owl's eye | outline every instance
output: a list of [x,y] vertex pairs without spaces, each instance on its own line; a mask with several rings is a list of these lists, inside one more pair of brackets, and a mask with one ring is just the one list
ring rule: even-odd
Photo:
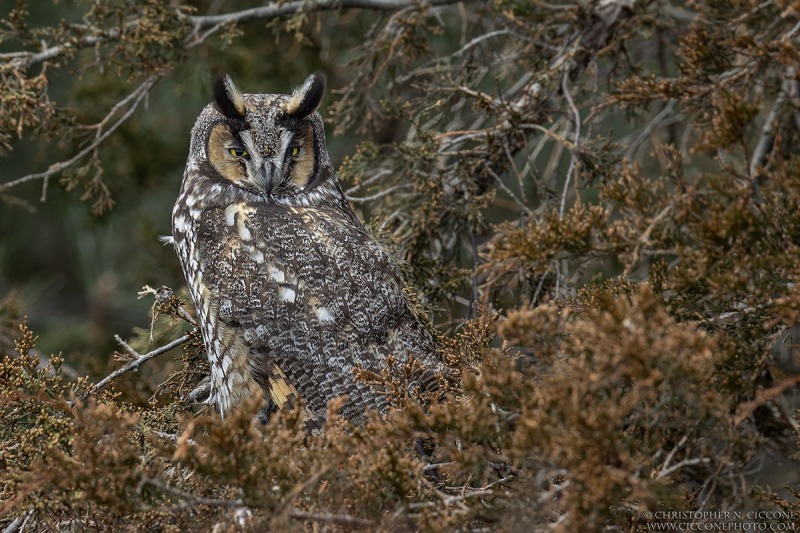
[[249,155],[247,151],[240,148],[233,147],[228,149],[229,153],[234,156],[236,157],[249,158]]
[[293,156],[293,157],[299,154],[299,147],[295,146],[291,148],[291,156]]

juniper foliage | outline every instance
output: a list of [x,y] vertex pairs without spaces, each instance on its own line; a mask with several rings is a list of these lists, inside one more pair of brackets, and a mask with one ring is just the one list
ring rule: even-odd
[[[624,0],[573,3],[416,1],[278,2],[218,15],[218,3],[86,1],[52,24],[32,24],[31,6],[20,0],[0,22],[0,151],[20,177],[4,175],[0,195],[6,214],[46,208],[57,191],[79,189],[91,212],[111,218],[133,192],[174,197],[185,150],[177,139],[153,138],[162,118],[155,111],[188,84],[204,90],[210,63],[241,75],[242,86],[270,90],[257,80],[290,79],[316,67],[326,69],[335,90],[325,104],[347,193],[375,233],[403,262],[410,294],[441,334],[442,358],[454,371],[445,402],[420,402],[400,394],[411,367],[360,377],[391,394],[392,411],[357,428],[344,422],[332,403],[324,434],[306,435],[299,411],[281,412],[265,426],[256,420],[257,400],[224,419],[194,402],[208,367],[173,257],[148,243],[139,250],[154,261],[128,275],[151,285],[171,284],[175,290],[142,291],[154,313],[119,347],[114,368],[139,368],[103,383],[85,375],[79,356],[37,352],[37,338],[23,317],[24,292],[0,299],[0,520],[16,530],[209,530],[635,531],[656,511],[777,510],[798,523],[797,440],[799,367],[793,338],[800,320],[800,155],[800,10],[787,0],[670,3]],[[32,146],[59,159],[29,167],[10,163]],[[154,172],[144,150],[168,170],[171,189],[146,177]],[[64,76],[71,76],[69,103],[63,94]]]

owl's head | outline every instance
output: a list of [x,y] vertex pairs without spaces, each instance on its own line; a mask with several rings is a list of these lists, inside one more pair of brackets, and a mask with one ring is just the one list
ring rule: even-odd
[[214,83],[214,102],[203,110],[193,130],[189,165],[212,175],[215,181],[222,180],[253,193],[268,197],[280,203],[308,205],[317,200],[341,195],[326,149],[323,122],[317,111],[324,93],[325,77],[320,73],[313,73],[290,95],[256,94],[242,94],[228,75],[217,76]]

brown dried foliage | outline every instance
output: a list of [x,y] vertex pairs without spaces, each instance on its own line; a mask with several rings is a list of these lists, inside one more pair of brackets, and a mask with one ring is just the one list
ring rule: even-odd
[[[281,413],[264,426],[255,420],[256,401],[223,420],[186,400],[204,374],[202,346],[196,336],[184,346],[177,371],[143,403],[141,390],[121,382],[85,402],[76,400],[91,385],[65,376],[59,356],[42,365],[26,326],[0,363],[2,498],[5,521],[26,517],[41,528],[276,530],[369,530],[634,531],[656,510],[775,509],[797,514],[798,478],[756,469],[772,456],[791,465],[797,450],[797,372],[791,333],[800,322],[797,260],[800,242],[799,8],[788,1],[697,2],[680,7],[658,2],[610,2],[561,5],[498,0],[469,11],[417,4],[380,14],[362,46],[349,55],[349,82],[337,94],[331,117],[342,131],[379,132],[344,161],[340,173],[357,206],[367,206],[376,232],[403,260],[421,307],[439,309],[435,321],[443,332],[441,356],[457,378],[444,384],[445,398],[407,398],[413,363],[360,377],[391,395],[393,410],[357,428],[338,418],[334,404],[322,435],[306,435],[299,410]],[[93,31],[113,19],[125,21],[108,39],[106,61],[128,80],[166,72],[185,60],[201,26],[158,3],[123,3],[92,10]],[[54,121],[45,78],[35,83],[23,63],[6,63],[0,142]],[[316,28],[335,28],[343,13],[313,14],[297,10],[288,29],[301,41]],[[21,9],[6,18],[4,39],[35,42]],[[170,295],[153,307],[183,328],[182,301]],[[156,334],[167,331],[164,317],[154,321]],[[236,38],[235,22],[220,27]]]

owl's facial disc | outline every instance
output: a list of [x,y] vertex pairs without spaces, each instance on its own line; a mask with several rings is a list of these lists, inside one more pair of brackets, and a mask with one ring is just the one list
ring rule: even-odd
[[275,157],[275,169],[274,194],[279,196],[298,193],[304,190],[310,181],[314,173],[316,156],[314,149],[313,126],[305,121],[292,121],[292,123],[283,130],[280,137],[280,146]]
[[302,191],[309,183],[314,173],[316,156],[314,151],[313,126],[305,121],[295,121],[279,129],[276,146],[272,148],[258,147],[254,140],[254,132],[248,129],[237,131],[238,124],[222,119],[212,127],[207,145],[209,161],[222,177],[232,182],[260,191],[268,196],[293,194]]
[[312,184],[317,160],[314,138],[314,115],[320,104],[324,92],[325,78],[321,73],[314,73],[286,99],[282,101],[278,117],[260,115],[258,108],[248,107],[246,98],[239,91],[228,76],[217,76],[214,87],[214,108],[225,117],[213,126],[208,137],[207,152],[209,161],[222,177],[270,196],[286,196],[304,191]]
[[239,135],[226,120],[215,123],[210,132],[207,143],[207,152],[209,161],[215,170],[224,178],[234,182],[240,182],[246,180],[248,175],[247,167],[252,158],[252,154]]

